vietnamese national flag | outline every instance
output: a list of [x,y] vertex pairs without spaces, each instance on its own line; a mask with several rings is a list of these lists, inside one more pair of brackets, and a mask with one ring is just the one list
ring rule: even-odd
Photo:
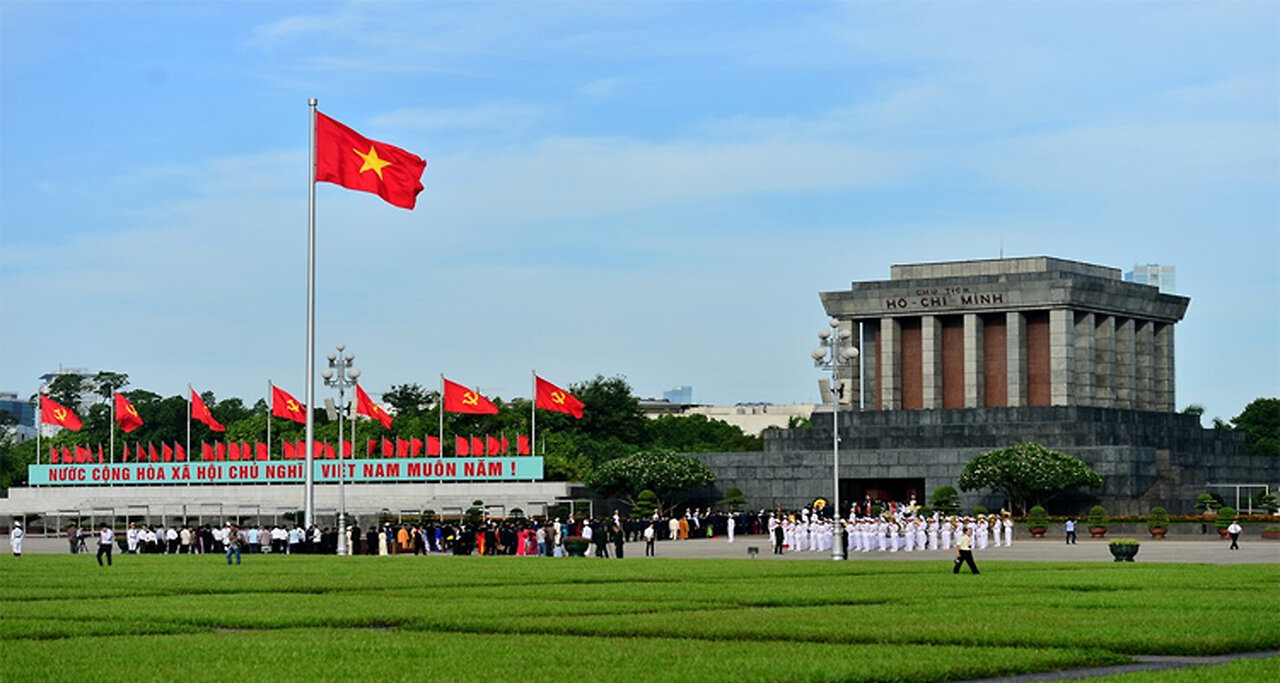
[[419,439],[415,437],[412,437],[410,442],[411,446],[411,457],[418,457],[422,450],[423,442]]
[[395,456],[395,449],[394,444],[385,438],[382,438],[382,456],[387,458]]
[[367,442],[367,448],[366,457],[373,457],[374,453],[377,446],[377,441],[374,439],[369,439]]
[[64,446],[62,448],[62,460],[64,464],[69,464],[74,462],[74,457],[68,447]]
[[460,384],[444,379],[444,396],[443,400],[444,410],[448,412],[475,414],[498,414],[498,409],[490,400],[476,392]]
[[395,442],[396,456],[401,458],[408,457],[409,449],[409,442],[397,437]]
[[535,403],[537,408],[570,414],[577,419],[582,419],[584,404],[571,394],[551,383],[535,375],[536,398]]
[[128,443],[124,441],[123,449],[122,462],[128,462],[130,453]]
[[226,447],[224,442],[217,442],[215,445],[215,461],[226,461]]
[[530,455],[530,444],[529,437],[525,435],[517,435],[517,455]]
[[486,436],[486,455],[491,456],[498,455],[500,450],[500,442],[492,436]]
[[240,445],[235,442],[230,442],[227,448],[227,459],[231,461],[240,461]]
[[76,432],[82,428],[82,422],[75,413],[42,394],[41,395],[41,422],[49,424],[54,424]]
[[60,456],[59,452],[56,447],[50,446],[50,464],[60,464]]
[[427,164],[425,160],[400,148],[366,138],[352,129],[317,111],[315,126],[316,145],[315,154],[316,163],[315,178],[316,182],[332,182],[348,189],[375,193],[394,206],[413,210],[417,196],[423,189],[421,178]]
[[225,427],[216,420],[200,396],[192,388],[191,393],[191,418],[207,425],[211,431],[218,432],[225,432]]
[[428,436],[426,444],[426,454],[429,456],[441,456],[441,445],[439,437],[433,436]]
[[103,448],[100,442],[98,449],[97,458],[98,463],[105,463]]
[[505,456],[509,454],[509,448],[510,444],[508,439],[505,433],[501,437],[501,454]]
[[381,423],[384,428],[390,429],[394,419],[384,411],[381,407],[374,403],[365,391],[357,383],[356,387],[357,407],[357,414],[369,416]]
[[270,458],[269,449],[266,443],[260,442],[256,442],[255,446],[256,452],[256,460],[261,461],[268,461]]
[[323,451],[324,449],[324,459],[336,459],[336,452],[332,444],[325,441]]
[[470,451],[469,442],[466,437],[456,436],[455,439],[455,455],[460,457],[470,455]]
[[283,444],[283,459],[296,459],[296,449],[293,443],[286,440]]
[[306,407],[299,402],[290,394],[272,384],[272,415],[293,420],[300,423],[306,424]]
[[213,447],[209,444],[201,441],[201,461],[214,461],[214,452]]
[[185,462],[187,459],[185,448],[180,444],[175,444],[175,461],[181,462]]
[[160,461],[159,454],[154,447],[155,446],[151,443],[148,444],[149,456],[150,462],[156,463]]
[[343,439],[342,452],[342,459],[349,459],[353,457],[353,444],[349,441]]
[[166,443],[162,443],[162,458],[164,462],[172,462],[174,455],[173,449]]
[[472,436],[470,446],[471,456],[484,456],[485,454],[483,438]]
[[73,449],[75,453],[74,458],[75,463],[80,464],[84,464],[88,459],[88,449],[76,444]]
[[143,425],[143,421],[131,403],[123,394],[115,393],[114,397],[115,405],[115,418],[123,432],[129,433]]

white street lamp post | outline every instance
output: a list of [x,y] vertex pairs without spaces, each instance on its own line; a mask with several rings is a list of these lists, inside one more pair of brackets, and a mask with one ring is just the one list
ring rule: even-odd
[[820,346],[811,353],[815,368],[830,370],[832,379],[832,418],[834,531],[833,535],[832,560],[844,560],[844,531],[841,518],[840,495],[838,415],[841,386],[839,376],[840,369],[851,367],[857,360],[860,351],[850,343],[851,332],[847,329],[841,329],[839,320],[831,318],[828,325],[837,332],[833,336],[831,330],[824,330],[819,333]]
[[339,394],[338,417],[339,424],[338,443],[339,497],[339,508],[337,524],[337,555],[342,556],[349,554],[346,539],[345,476],[343,418],[346,411],[345,392],[346,388],[355,385],[360,374],[359,370],[351,367],[355,356],[349,352],[344,355],[345,345],[340,343],[337,346],[337,354],[331,353],[327,356],[329,366],[321,373],[326,386],[337,388]]

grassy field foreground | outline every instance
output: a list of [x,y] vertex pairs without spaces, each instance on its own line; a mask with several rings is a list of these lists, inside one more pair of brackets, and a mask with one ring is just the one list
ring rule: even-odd
[[[880,681],[956,680],[1120,663],[1137,654],[1202,655],[1280,649],[1280,631],[1275,624],[1280,577],[1273,564],[1228,566],[1129,564],[986,563],[980,576],[952,575],[946,563],[769,562],[746,560],[560,560],[525,558],[246,556],[244,566],[227,567],[218,556],[123,557],[110,569],[98,569],[91,556],[0,557],[0,680],[380,680],[521,681],[591,679],[669,680]],[[1280,663],[1273,659],[1249,665],[1280,675]]]

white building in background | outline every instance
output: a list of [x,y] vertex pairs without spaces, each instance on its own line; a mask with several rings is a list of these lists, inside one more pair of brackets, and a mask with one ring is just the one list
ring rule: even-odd
[[794,418],[809,420],[818,406],[810,403],[791,404],[747,403],[720,406],[710,405],[691,405],[675,403],[664,398],[663,400],[648,399],[640,401],[641,411],[652,420],[665,415],[687,416],[694,415],[705,415],[708,419],[721,421],[740,428],[746,435],[758,437],[768,427],[787,427]]
[[674,387],[670,390],[663,392],[663,398],[673,404],[686,405],[690,405],[694,402],[692,396],[694,387],[686,385],[680,385]]
[[1135,264],[1133,271],[1124,273],[1124,281],[1158,287],[1162,293],[1176,293],[1176,267],[1172,265],[1152,264]]

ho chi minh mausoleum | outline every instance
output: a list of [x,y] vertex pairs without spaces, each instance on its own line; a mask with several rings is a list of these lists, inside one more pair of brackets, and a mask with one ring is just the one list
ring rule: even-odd
[[[1118,269],[1047,257],[894,265],[888,280],[856,282],[847,290],[820,294],[826,312],[848,331],[861,359],[842,374],[839,402],[840,500],[845,504],[865,498],[924,501],[938,486],[955,486],[966,463],[977,453],[1031,441],[1079,457],[1105,478],[1105,489],[1064,495],[1050,509],[1074,513],[1098,501],[1114,514],[1140,514],[1159,504],[1176,514],[1187,512],[1207,484],[1280,483],[1280,460],[1245,455],[1242,434],[1202,429],[1197,416],[1175,413],[1175,326],[1188,310],[1189,298],[1160,292],[1156,287],[1123,281]],[[809,429],[768,429],[763,454],[698,454],[718,474],[717,490],[741,487],[752,506],[795,508],[832,492],[831,412],[815,413]],[[1003,505],[1002,499],[986,491],[964,494],[965,504]]]

